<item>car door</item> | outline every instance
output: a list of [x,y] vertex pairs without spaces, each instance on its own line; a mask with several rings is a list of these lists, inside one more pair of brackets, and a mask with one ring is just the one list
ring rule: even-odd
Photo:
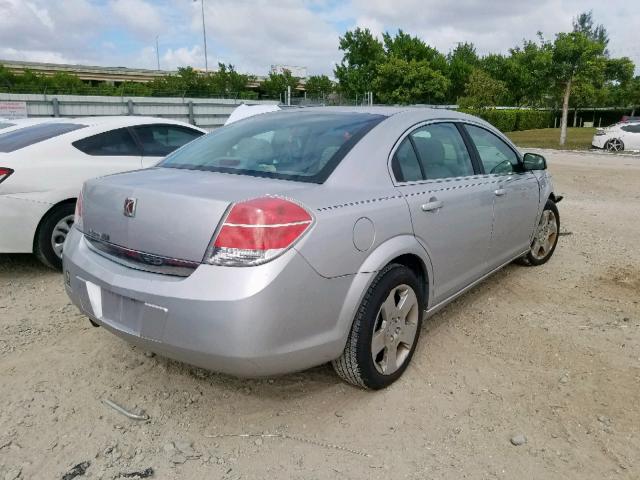
[[151,124],[147,125],[139,125],[131,128],[142,150],[142,164],[144,168],[151,167],[178,148],[203,135],[203,133],[197,130],[177,125],[165,124]]
[[623,125],[621,128],[622,133],[621,138],[624,144],[625,150],[640,150],[640,124],[635,124]]
[[480,181],[465,142],[456,124],[444,122],[427,124],[416,128],[401,140],[392,158],[392,171],[395,184],[406,200],[409,206],[415,235],[429,253],[433,269],[434,303],[441,302],[481,276],[486,270],[486,255],[489,247],[491,232],[493,200],[491,192]]
[[142,167],[141,158],[141,150],[129,130],[125,127],[110,130],[80,139],[72,143],[74,147],[93,158],[91,163],[89,164],[92,177],[138,169]]
[[491,184],[494,197],[493,206],[493,228],[488,260],[489,267],[494,268],[503,264],[529,249],[539,211],[540,191],[538,180],[534,174],[523,170],[520,155],[506,142],[489,130],[479,126],[466,124],[465,128],[475,149],[486,178]]

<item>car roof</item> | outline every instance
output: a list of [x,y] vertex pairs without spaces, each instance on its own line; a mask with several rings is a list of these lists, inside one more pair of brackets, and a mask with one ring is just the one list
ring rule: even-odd
[[385,116],[386,117],[414,117],[418,116],[427,121],[431,119],[448,119],[469,120],[478,121],[479,119],[470,115],[456,111],[443,108],[438,108],[422,106],[323,106],[319,107],[286,108],[279,112],[268,112],[261,115],[305,114],[320,111],[325,112],[348,113],[365,113]]
[[196,129],[205,132],[205,130],[193,125],[184,122],[166,118],[146,116],[122,115],[124,116],[116,115],[112,116],[73,117],[64,119],[69,123],[76,123],[92,127],[120,127],[147,124],[171,124],[180,125]]

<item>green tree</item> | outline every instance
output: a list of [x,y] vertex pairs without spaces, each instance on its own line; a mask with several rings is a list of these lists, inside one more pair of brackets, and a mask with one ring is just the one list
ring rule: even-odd
[[609,41],[608,33],[603,25],[596,25],[593,16],[593,10],[581,13],[573,20],[573,31],[583,33],[590,39],[595,42],[602,44],[605,49],[605,55],[608,55],[607,48]]
[[388,33],[383,33],[383,39],[384,49],[387,57],[392,56],[406,60],[427,61],[432,68],[446,74],[448,68],[446,57],[436,50],[428,45],[421,39],[415,36],[411,36],[400,29],[394,37]]
[[352,31],[347,31],[344,36],[339,38],[339,49],[344,52],[341,64],[337,65],[334,71],[335,76],[338,80],[341,91],[350,98],[358,95],[362,95],[366,92],[372,90],[378,67],[384,60],[384,49],[382,43],[375,38],[368,29],[357,28]]
[[505,81],[509,91],[511,103],[516,106],[528,105],[533,106],[541,106],[545,104],[545,97],[548,96],[551,73],[552,55],[552,45],[540,38],[540,42],[524,41],[522,45],[509,50],[509,56],[505,58],[505,64],[501,74],[500,70],[491,72],[493,77]]
[[469,80],[465,88],[465,96],[460,98],[458,102],[460,106],[470,108],[483,108],[502,104],[507,96],[508,92],[505,82],[494,78],[482,69],[476,68],[469,77]]
[[206,78],[207,89],[210,95],[223,96],[237,96],[247,88],[247,84],[250,79],[248,75],[241,74],[236,71],[234,66],[230,64],[218,63],[218,67],[217,71],[209,73]]
[[447,56],[448,64],[450,85],[449,98],[454,100],[463,95],[470,75],[479,64],[479,60],[473,44],[465,42],[466,43],[459,43],[453,51]]
[[329,95],[334,90],[334,86],[332,81],[325,75],[315,75],[308,78],[305,83],[305,88],[307,95],[313,98],[320,98],[324,96]]
[[440,72],[432,68],[427,61],[407,60],[391,56],[383,63],[378,66],[374,83],[374,90],[377,98],[384,103],[401,104],[424,103],[436,103],[445,99],[449,84],[449,80]]
[[[560,145],[564,145],[566,141],[568,113],[572,89],[576,82],[599,82],[604,76],[606,65],[606,58],[605,53],[606,43],[597,38],[606,38],[606,32],[602,26],[593,27],[593,24],[589,25],[589,31],[585,31],[586,26],[584,18],[581,25],[574,26],[574,31],[567,33],[558,33],[553,44],[552,63],[552,71],[558,87],[562,93],[562,113],[561,122]],[[595,31],[601,32],[596,36]]]
[[271,72],[268,77],[262,83],[261,87],[266,93],[266,94],[272,98],[279,98],[284,97],[285,93],[290,86],[291,88],[292,97],[299,83],[299,78],[293,76],[289,70],[285,70],[280,74]]

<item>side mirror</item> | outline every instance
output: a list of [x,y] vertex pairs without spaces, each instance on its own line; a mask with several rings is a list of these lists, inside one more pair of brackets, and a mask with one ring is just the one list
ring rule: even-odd
[[541,155],[533,153],[525,153],[523,159],[524,169],[527,171],[546,170],[547,166],[545,157]]

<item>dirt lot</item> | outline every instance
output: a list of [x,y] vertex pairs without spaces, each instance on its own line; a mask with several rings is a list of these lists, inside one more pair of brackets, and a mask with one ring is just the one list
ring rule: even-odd
[[[385,391],[370,393],[342,384],[328,366],[280,378],[242,381],[144,354],[102,329],[92,327],[66,299],[60,275],[41,266],[29,256],[0,256],[0,479],[29,478],[61,478],[79,463],[90,462],[84,477],[110,479],[152,467],[155,478],[413,478],[448,479],[537,478],[570,479],[640,478],[640,192],[640,157],[546,152],[559,191],[567,196],[560,206],[563,235],[553,260],[539,269],[510,265],[426,323],[413,363],[400,381]],[[131,409],[142,408],[151,417],[149,422],[132,421],[100,402],[107,397]],[[214,437],[228,434],[277,434],[281,436]],[[526,436],[526,443],[516,447],[510,442],[514,435]]]

